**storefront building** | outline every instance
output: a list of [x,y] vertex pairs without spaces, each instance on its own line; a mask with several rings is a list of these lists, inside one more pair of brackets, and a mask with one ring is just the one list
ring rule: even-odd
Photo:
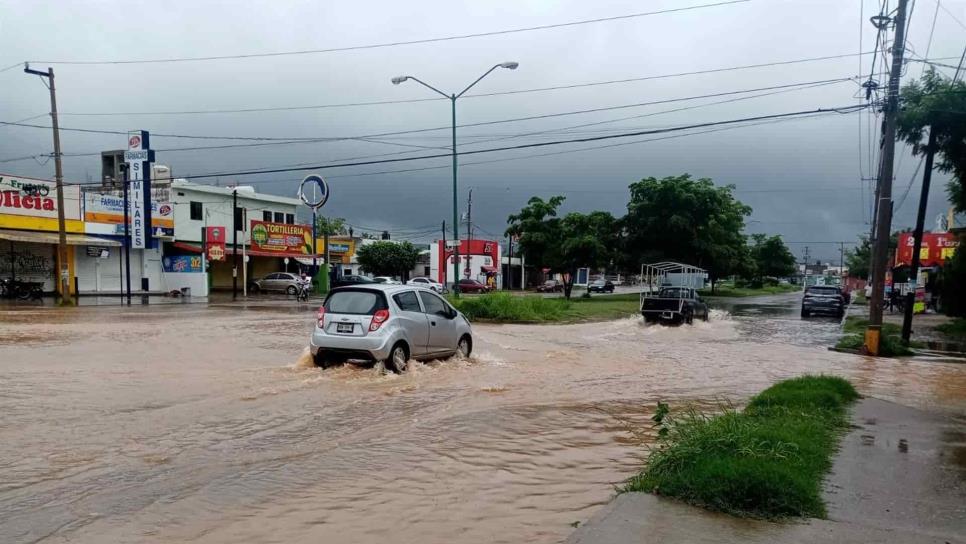
[[[58,262],[57,247],[59,236],[56,184],[52,181],[0,173],[0,278],[39,284],[45,293],[56,293],[60,288],[56,272],[61,268]],[[68,252],[69,295],[74,295],[79,273],[76,255],[89,252],[89,248],[115,249],[121,244],[114,240],[87,235],[82,217],[81,194],[78,186],[64,185],[64,206],[66,241],[71,248]]]
[[[477,239],[468,240],[464,239],[460,241],[459,255],[460,261],[460,279],[469,278],[485,283],[492,279],[497,288],[502,288],[502,277],[500,273],[501,253],[501,247],[498,241]],[[453,284],[452,273],[454,257],[453,247],[444,247],[441,241],[431,243],[430,250],[430,276],[441,283]]]
[[[224,258],[218,259],[219,255],[212,255],[207,265],[210,287],[214,290],[227,290],[233,288],[234,255],[237,250],[239,267],[237,280],[239,291],[244,290],[249,283],[270,273],[284,271],[297,271],[305,265],[291,256],[251,247],[252,221],[284,225],[296,225],[296,211],[301,202],[297,199],[258,193],[251,187],[222,187],[196,184],[176,178],[171,185],[171,202],[174,219],[174,236],[164,246],[164,255],[178,258],[202,255],[206,227],[221,227],[226,232]],[[240,228],[236,233],[231,232],[233,223]],[[311,226],[307,240],[311,242]],[[237,192],[237,207],[233,206]],[[311,263],[311,250],[307,261]]]

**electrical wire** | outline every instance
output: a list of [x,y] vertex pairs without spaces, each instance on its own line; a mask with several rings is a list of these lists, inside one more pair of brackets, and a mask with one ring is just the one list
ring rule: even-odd
[[[465,95],[461,98],[479,98],[582,88],[699,75],[786,65],[863,56],[873,54],[873,51],[863,52],[842,54],[770,62],[694,71],[572,84]],[[147,115],[187,115],[295,111],[319,109],[356,107],[443,101],[446,98],[424,98],[420,99],[391,100],[299,106],[229,109],[168,111],[112,112],[60,112],[59,116],[124,116]]]
[[[631,132],[627,133],[532,143],[477,150],[459,152],[458,155],[470,155],[512,150],[542,147],[574,143],[589,142],[644,135],[667,133],[706,127],[722,126],[746,122],[809,115],[831,113],[848,113],[862,110],[864,106],[857,107],[853,105],[835,108],[797,111],[721,121],[701,123],[676,127]],[[452,154],[436,154],[422,156],[331,164],[324,164],[293,168],[254,170],[234,172],[222,175],[242,176],[296,171],[328,169],[367,165],[414,161],[441,158],[450,158]],[[184,179],[203,179],[217,176],[208,174],[204,175],[184,176]]]
[[[764,91],[828,83],[849,81],[854,78],[845,77],[831,79],[802,82],[747,89],[636,103],[522,117],[456,125],[459,128],[486,126],[515,122],[535,120],[647,106]],[[154,133],[151,137],[161,137],[208,140],[227,140],[269,142],[283,142],[278,145],[286,145],[298,142],[309,141],[313,142],[328,141],[363,140],[392,135],[413,134],[443,130],[450,130],[452,126],[408,130],[347,137],[259,137],[194,135],[159,133]],[[60,127],[61,131],[117,135],[127,135],[128,131],[93,129],[70,127]],[[50,130],[52,126],[4,121],[0,121],[1,125]]]
[[154,59],[47,61],[29,61],[40,64],[85,65],[153,64],[160,63],[191,62],[275,57],[351,51],[440,42],[519,33],[638,18],[655,15],[674,13],[750,2],[752,0],[729,0],[721,2],[710,3],[656,11],[636,13],[622,15],[511,29],[414,40],[307,50],[196,57],[161,58]]

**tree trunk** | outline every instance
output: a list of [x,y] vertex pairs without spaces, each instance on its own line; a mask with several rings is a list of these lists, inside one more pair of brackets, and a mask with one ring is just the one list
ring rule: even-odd
[[574,283],[575,278],[575,274],[570,274],[565,275],[564,280],[564,295],[567,300],[570,300]]

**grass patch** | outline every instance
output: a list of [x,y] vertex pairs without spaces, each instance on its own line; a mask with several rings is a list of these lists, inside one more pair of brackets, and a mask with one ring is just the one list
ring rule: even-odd
[[548,298],[536,295],[516,295],[505,292],[495,292],[476,296],[464,296],[458,299],[450,297],[450,302],[472,321],[480,321],[521,323],[577,322],[614,319],[628,316],[639,312],[639,294],[631,294],[592,296],[588,298],[574,298],[569,301],[561,297]]
[[778,294],[801,291],[801,287],[796,285],[782,284],[771,286],[764,286],[760,288],[736,287],[729,284],[720,284],[716,286],[714,293],[712,293],[710,288],[699,290],[700,296],[729,297],[746,297]]
[[709,415],[690,410],[681,415],[663,415],[667,405],[660,405],[657,417],[661,436],[659,446],[650,455],[643,471],[629,481],[622,491],[643,491],[676,498],[691,504],[736,515],[771,519],[791,516],[824,517],[826,512],[821,496],[822,478],[831,466],[831,457],[841,433],[848,426],[846,407],[859,396],[847,380],[829,376],[805,376],[777,383],[754,397],[743,411],[729,409],[718,415]]
[[[901,341],[901,326],[893,323],[882,323],[880,346],[880,355],[889,357],[913,355],[912,347],[923,347],[921,342],[913,341],[907,346]],[[834,346],[838,349],[862,350],[864,344],[864,335],[870,320],[856,316],[848,316],[845,321],[842,329],[845,334]]]
[[957,318],[949,322],[941,324],[936,326],[936,330],[947,336],[960,340],[966,340],[966,318]]

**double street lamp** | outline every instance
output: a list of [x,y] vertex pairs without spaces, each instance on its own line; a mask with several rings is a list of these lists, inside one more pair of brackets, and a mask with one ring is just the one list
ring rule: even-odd
[[412,80],[445,97],[451,101],[452,121],[452,166],[453,188],[453,236],[454,243],[453,284],[454,292],[458,297],[459,293],[459,230],[458,207],[458,190],[456,124],[456,101],[488,75],[498,68],[514,70],[520,65],[516,62],[505,62],[493,66],[482,75],[457,94],[448,94],[428,84],[413,76],[405,75],[392,78],[392,83],[397,85],[406,81]]

